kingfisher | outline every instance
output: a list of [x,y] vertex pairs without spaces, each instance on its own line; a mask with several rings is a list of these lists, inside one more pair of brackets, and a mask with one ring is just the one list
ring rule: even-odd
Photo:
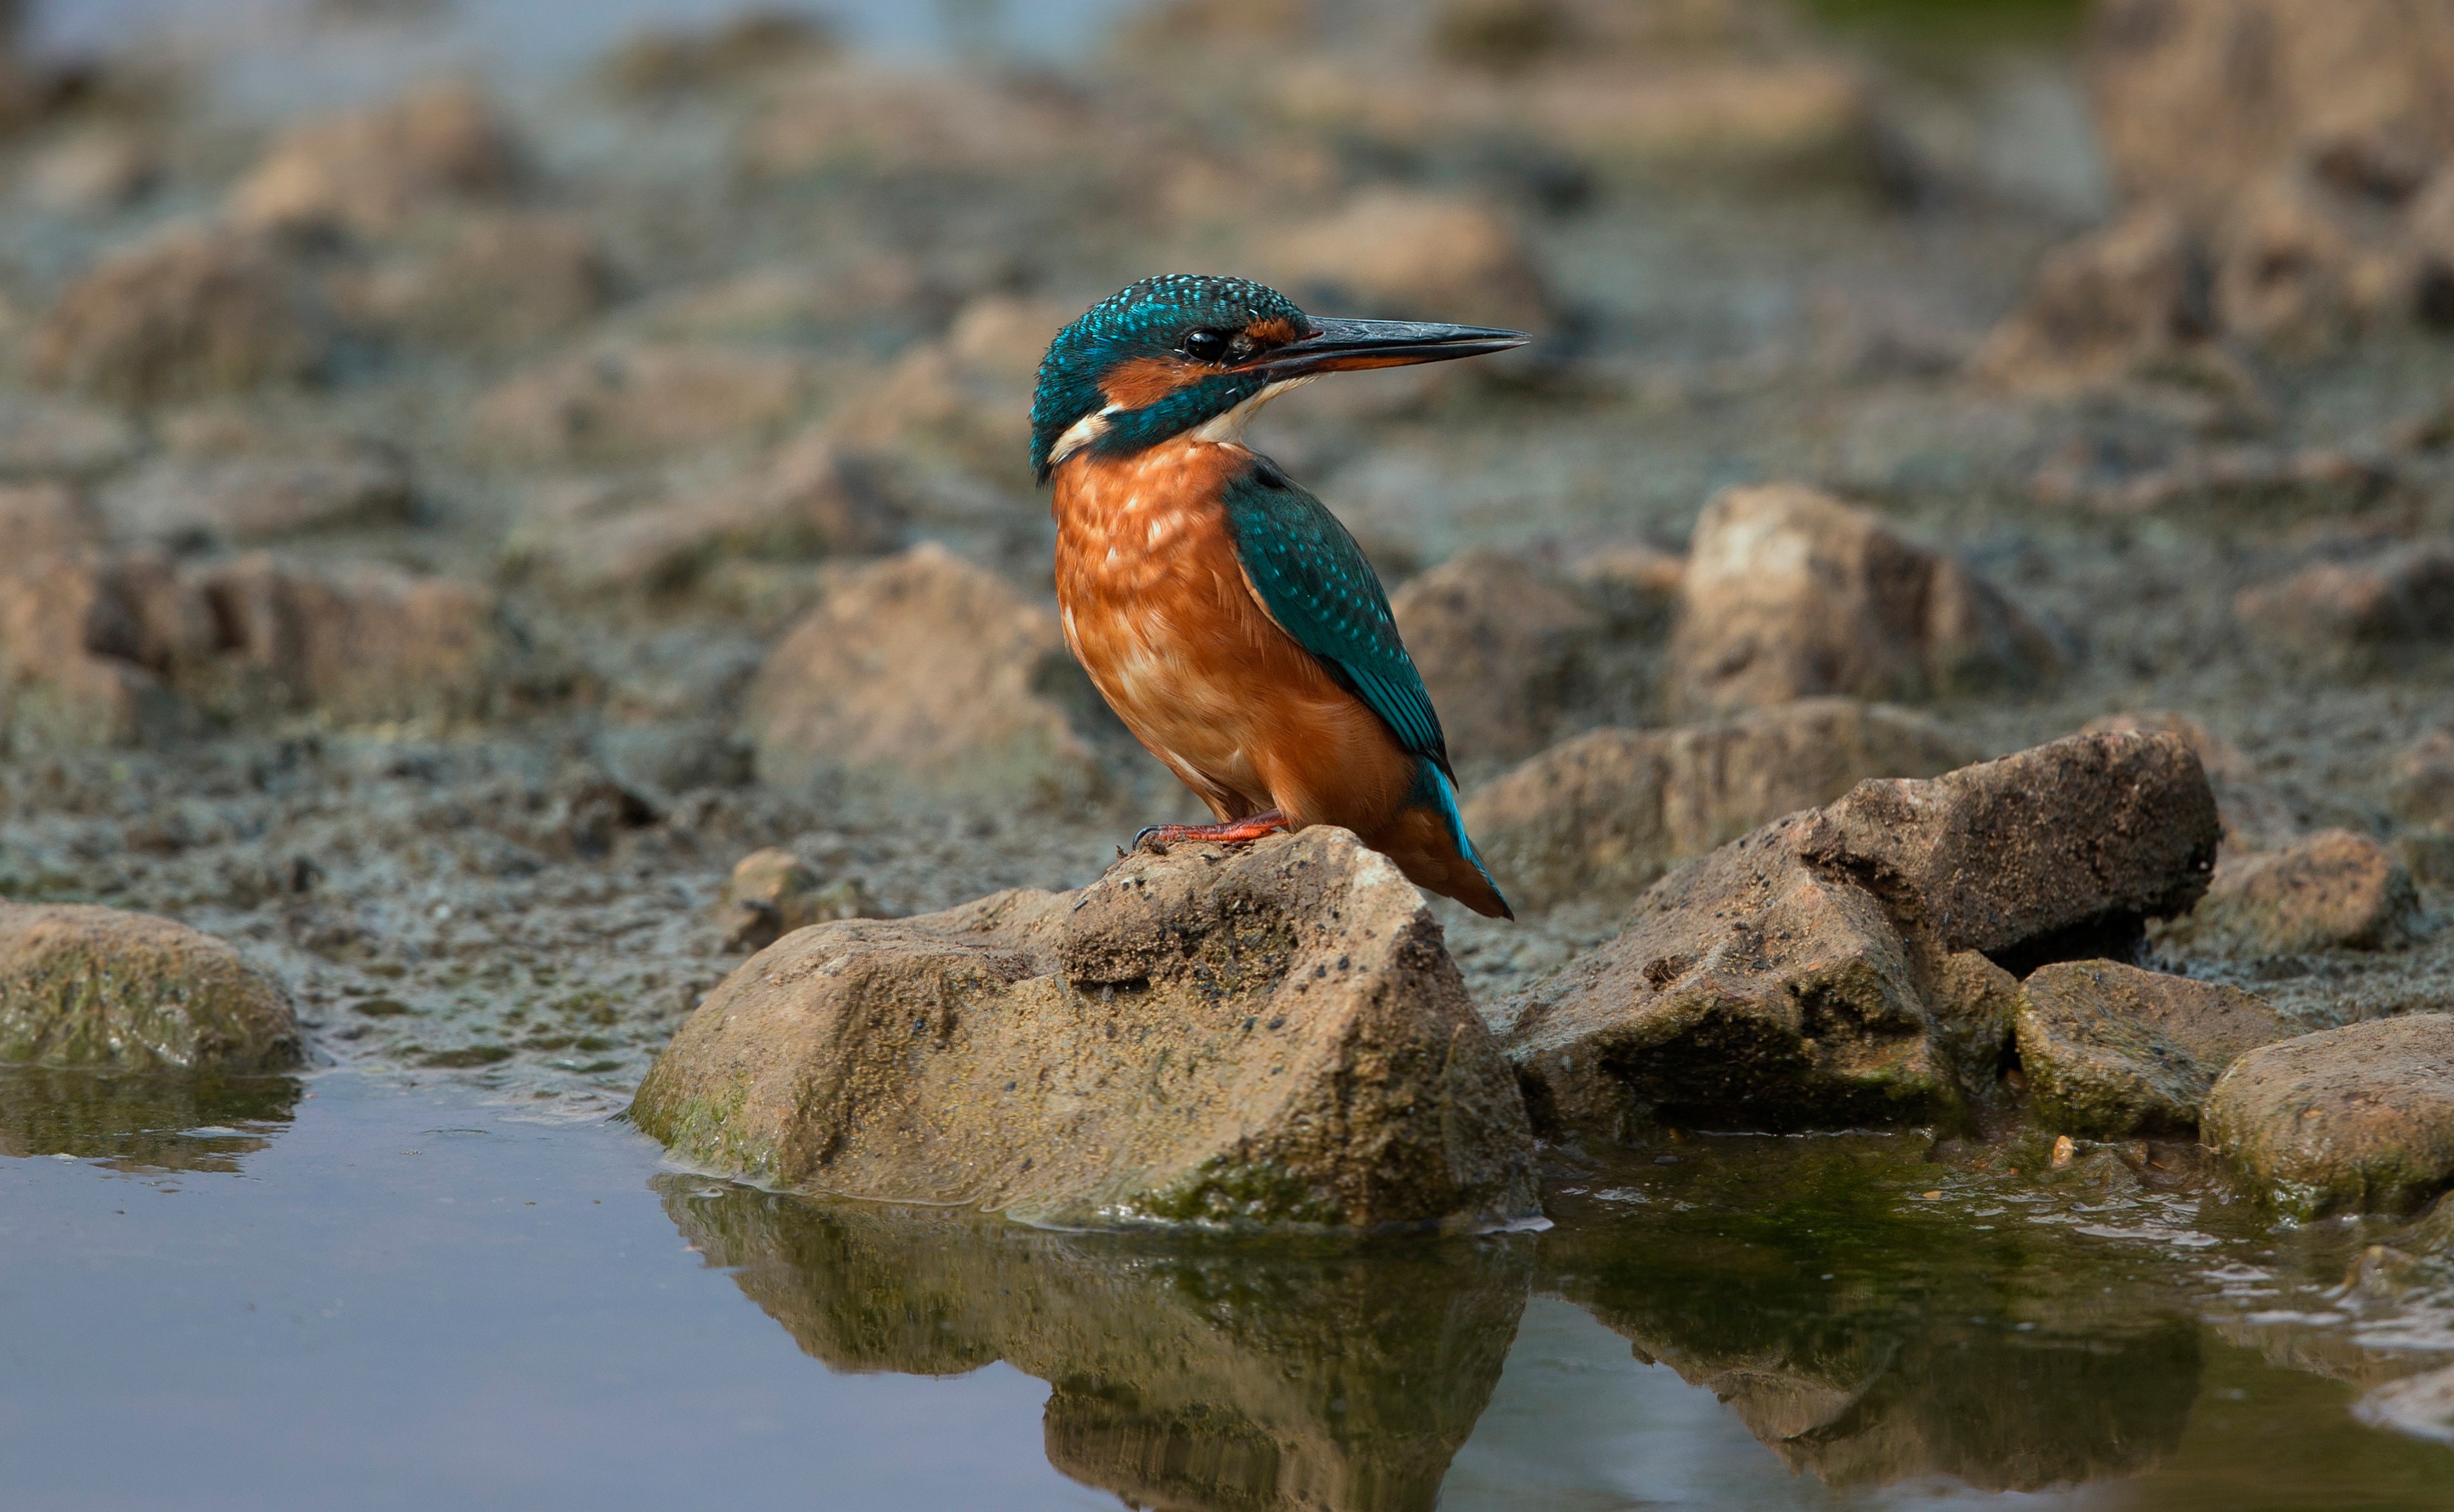
[[1524,332],[1458,325],[1312,317],[1277,290],[1235,276],[1168,275],[1144,279],[1099,303],[1057,334],[1039,366],[1032,417],[1032,462],[1039,483],[1053,486],[1056,587],[1066,642],[1100,693],[1134,735],[1210,808],[1217,824],[1152,826],[1136,844],[1241,843],[1322,823],[1350,829],[1417,884],[1489,917],[1515,917],[1466,834],[1441,724],[1398,631],[1383,587],[1352,535],[1320,501],[1243,441],[1261,406],[1323,373],[1397,367],[1493,353],[1526,344]]

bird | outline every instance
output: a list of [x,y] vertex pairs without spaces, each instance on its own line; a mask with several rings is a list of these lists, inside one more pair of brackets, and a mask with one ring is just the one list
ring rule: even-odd
[[1418,885],[1490,918],[1515,917],[1466,832],[1444,731],[1377,574],[1351,533],[1320,501],[1243,439],[1260,407],[1322,374],[1459,359],[1524,346],[1526,333],[1485,327],[1310,316],[1279,291],[1239,277],[1175,273],[1142,279],[1095,306],[1056,334],[1036,371],[1030,460],[1057,523],[1054,570],[1064,638],[1092,683],[1133,735],[1212,811],[1217,824],[1152,826],[1136,838],[1137,850],[1197,841],[1237,845],[1321,824],[1347,828]]

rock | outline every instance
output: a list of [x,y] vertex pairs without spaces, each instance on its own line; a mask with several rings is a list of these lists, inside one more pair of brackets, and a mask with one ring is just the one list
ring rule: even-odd
[[110,471],[127,462],[138,449],[139,438],[133,425],[114,410],[56,396],[0,390],[0,478],[86,478]]
[[97,215],[116,210],[146,194],[160,179],[163,166],[160,145],[140,131],[98,128],[79,131],[41,149],[25,167],[24,189],[39,206],[55,213],[79,216]]
[[2404,944],[2417,917],[2420,904],[2413,878],[2388,848],[2373,838],[2331,827],[2307,836],[2282,850],[2224,858],[2216,867],[2206,894],[2189,914],[2162,931],[2165,942],[2200,953],[2268,957],[2339,948],[2380,949]]
[[954,1376],[997,1362],[1049,1383],[1042,1439],[1050,1462],[1063,1474],[1138,1507],[1430,1509],[1451,1459],[1491,1400],[1526,1302],[1530,1245],[1503,1244],[1394,1248],[1360,1264],[1342,1245],[1172,1246],[1164,1263],[1110,1236],[1050,1232],[958,1213],[880,1204],[826,1203],[662,1175],[654,1179],[679,1234],[812,1356],[835,1372]]
[[20,485],[0,485],[0,573],[15,574],[42,558],[97,544],[100,532],[95,515],[73,489],[55,482]]
[[1337,213],[1279,230],[1251,254],[1261,277],[1310,309],[1330,313],[1486,325],[1544,333],[1557,324],[1544,280],[1523,238],[1492,211],[1467,199],[1384,189],[1369,190]]
[[653,99],[752,84],[783,69],[800,68],[834,57],[839,47],[824,25],[804,14],[752,10],[703,31],[647,30],[619,45],[596,69],[597,77],[613,92],[636,98]]
[[1863,777],[1929,776],[1971,761],[1977,753],[1926,717],[1889,706],[1819,697],[1749,713],[1733,720],[1664,730],[1603,729],[1571,739],[1473,791],[1465,806],[1467,827],[1508,895],[1522,909],[1579,900],[1621,905],[1680,860],[1700,855],[1785,813],[1834,801]]
[[365,561],[310,565],[257,552],[198,569],[189,577],[211,612],[212,655],[180,676],[180,688],[208,709],[229,719],[312,708],[332,718],[354,721],[460,717],[481,712],[495,698],[509,650],[492,593],[474,585]]
[[406,515],[411,502],[410,479],[404,463],[388,449],[343,446],[317,456],[164,459],[112,484],[99,494],[100,511],[111,538],[120,543],[189,549],[216,545],[251,544],[310,530],[397,521]]
[[1453,757],[1464,763],[1519,759],[1548,745],[1563,721],[1596,700],[1597,648],[1607,627],[1603,614],[1586,593],[1518,557],[1488,548],[1472,548],[1406,582],[1392,598],[1392,611],[1441,718]]
[[479,397],[470,421],[477,445],[513,460],[554,464],[634,461],[771,438],[799,410],[806,397],[807,372],[803,363],[788,355],[690,346],[614,346],[553,362],[514,376]]
[[1539,139],[1618,170],[1680,164],[1775,167],[1796,165],[1865,172],[1874,166],[1876,140],[1868,82],[1860,70],[1846,63],[1813,58],[1684,60],[1671,66],[1609,66],[1564,70],[1523,98],[1521,129]]
[[126,744],[167,733],[184,725],[184,709],[166,680],[173,666],[209,642],[212,631],[204,603],[182,586],[169,561],[149,552],[111,557],[93,550],[68,550],[18,560],[0,572],[0,707],[5,707],[8,744],[18,749]]
[[2213,235],[2214,306],[2218,323],[2225,332],[2283,356],[2314,356],[2356,334],[2364,324],[2386,312],[2401,313],[2412,301],[2397,227],[2383,213],[2330,189],[2310,172],[2290,166],[2251,183]]
[[2271,1044],[2243,1054],[2216,1084],[2202,1118],[2202,1138],[2209,1148],[2228,1158],[2284,1213],[2309,1220],[2337,1210],[2410,1212],[2454,1184],[2454,1015],[2427,1013],[2361,1023]]
[[761,781],[795,787],[842,771],[863,771],[936,786],[1046,801],[1068,802],[1102,786],[1096,751],[1051,691],[1077,679],[1052,609],[1027,600],[1002,580],[929,542],[843,578],[778,644],[750,688],[746,723]]
[[504,194],[519,178],[518,152],[483,96],[466,85],[449,84],[418,90],[388,105],[307,122],[285,131],[230,195],[230,217],[242,228],[338,231],[372,237],[396,230],[419,211],[437,206],[488,200]]
[[1813,816],[1799,842],[1802,857],[1860,880],[1949,950],[1979,950],[2021,974],[2049,960],[2124,954],[2136,948],[2147,919],[2168,918],[2189,909],[2207,889],[2221,833],[2214,796],[2195,753],[2173,734],[2077,735],[1929,779],[1869,780]]
[[1107,133],[1082,99],[1070,91],[957,70],[897,72],[849,62],[805,71],[743,129],[736,147],[742,168],[754,176],[777,177],[828,169],[862,172],[881,179],[924,172],[952,176],[1010,174],[1104,162],[1133,140],[1123,133]]
[[2418,825],[2454,826],[2454,730],[2438,728],[2395,756],[2392,769],[2391,803],[2400,817]]
[[1690,712],[1720,712],[1819,694],[1910,699],[1985,688],[2035,686],[2057,667],[2060,659],[2050,640],[1996,589],[1959,562],[1909,543],[1874,515],[1800,486],[1779,485],[1727,489],[1708,504],[1696,526],[1671,651],[1671,694],[1675,706]]
[[2217,799],[2225,851],[2276,849],[2290,845],[2303,831],[2288,804],[2262,776],[2237,746],[2213,733],[2192,715],[2167,709],[2110,714],[2088,722],[2080,732],[2087,734],[2126,732],[2169,733],[2182,739],[2199,759]]
[[2203,247],[2170,207],[2149,204],[2099,230],[2047,252],[2020,309],[1998,325],[1973,361],[1977,372],[2011,387],[2050,391],[2122,378],[2213,335],[2212,274]]
[[1960,1094],[1926,1037],[1932,1020],[1917,987],[1912,954],[1873,893],[1807,863],[1801,848],[1816,816],[1790,814],[1662,879],[1638,902],[1620,934],[1518,995],[1504,1044],[1523,1081],[1537,1131],[1624,1141],[1655,1119],[1679,1126],[1793,1128],[1921,1121],[1952,1109]]
[[2454,541],[2428,540],[2395,547],[2359,561],[2317,564],[2281,581],[2244,588],[2234,598],[2234,614],[2254,636],[2289,656],[2322,664],[2363,669],[2402,653],[2454,642]]
[[1197,846],[1127,859],[1081,893],[1011,892],[917,920],[823,924],[782,940],[737,969],[686,1023],[642,1084],[631,1117],[692,1164],[788,1187],[973,1206],[1057,1226],[1135,1224],[1482,1226],[1537,1211],[1532,1144],[1515,1084],[1468,998],[1419,893],[1347,832],[1320,827],[1236,849]]
[[302,1062],[301,1033],[284,990],[218,940],[168,919],[91,905],[22,905],[0,903],[0,1064],[210,1070],[240,1074],[290,1068]]
[[420,246],[326,283],[334,308],[346,320],[385,335],[435,346],[502,350],[525,348],[579,328],[602,311],[610,294],[611,275],[592,229],[578,217],[537,213],[495,213],[456,218],[433,246]]
[[903,510],[869,468],[848,456],[821,431],[812,430],[784,445],[762,467],[709,484],[636,487],[600,480],[562,480],[540,490],[516,526],[509,550],[514,560],[546,572],[564,587],[586,594],[613,591],[672,593],[691,589],[717,559],[805,560],[870,556],[895,548],[904,533]]
[[2454,102],[2441,83],[2454,68],[2454,18],[2434,6],[2392,4],[2345,8],[2321,0],[2117,0],[2099,9],[2092,29],[2088,70],[2101,136],[2124,196],[2134,201],[2171,204],[2197,226],[2220,222],[2256,180],[2291,160],[2310,162],[2385,199],[2409,194],[2431,165],[2454,151]]
[[2195,1130],[2203,1103],[2219,1075],[2243,1051],[2295,1033],[2269,1005],[2239,989],[2101,960],[2049,965],[2032,973],[2022,986],[2015,1029],[2021,1061],[2040,1115],[2050,1127],[2091,1138],[2189,1134]]
[[35,382],[139,406],[310,377],[321,368],[331,344],[328,316],[295,266],[269,241],[223,229],[179,229],[135,249],[111,255],[66,289],[28,344],[25,366]]
[[857,877],[826,884],[791,851],[769,846],[747,855],[734,867],[716,909],[727,950],[762,949],[784,935],[818,923],[875,916],[875,905]]

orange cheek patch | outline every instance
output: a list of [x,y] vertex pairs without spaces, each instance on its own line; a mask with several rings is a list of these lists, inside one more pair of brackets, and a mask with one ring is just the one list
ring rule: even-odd
[[1107,403],[1128,410],[1142,409],[1202,379],[1206,370],[1177,357],[1139,357],[1121,364],[1107,375],[1100,386]]
[[1245,328],[1245,333],[1257,343],[1266,346],[1283,345],[1297,339],[1301,334],[1291,320],[1284,317],[1274,317],[1252,324]]

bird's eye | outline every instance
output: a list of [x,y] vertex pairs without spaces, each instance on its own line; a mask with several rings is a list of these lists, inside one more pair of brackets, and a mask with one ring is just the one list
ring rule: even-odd
[[1230,339],[1227,333],[1213,329],[1199,328],[1188,332],[1182,340],[1181,348],[1187,355],[1203,362],[1217,362],[1229,350]]

